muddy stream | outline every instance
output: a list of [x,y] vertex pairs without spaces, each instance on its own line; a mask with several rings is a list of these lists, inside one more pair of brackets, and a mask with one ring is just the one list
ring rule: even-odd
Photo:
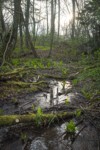
[[[36,129],[32,128],[22,129],[20,133],[13,133],[13,134],[8,132],[8,128],[1,128],[0,131],[0,150],[99,150],[98,147],[99,147],[98,142],[98,136],[96,131],[94,127],[91,125],[86,126],[84,130],[80,133],[72,145],[70,136],[66,137],[63,137],[63,133],[65,132],[66,122],[65,120],[61,120],[63,121],[57,125],[57,124],[52,127],[48,127],[44,129]],[[80,105],[81,107],[84,103],[85,99],[81,94],[76,92],[75,90],[72,92],[68,92],[66,91],[71,90],[72,86],[70,82],[68,81],[64,82],[53,80],[48,81],[50,82],[49,86],[50,88],[46,91],[34,94],[29,94],[24,97],[20,97],[17,101],[17,104],[13,103],[7,103],[1,106],[4,112],[4,114],[22,114],[26,113],[31,112],[35,111],[38,107],[41,107],[43,111],[44,110],[48,109],[54,106],[65,105],[66,98],[70,106],[75,106]],[[77,132],[82,128],[82,124],[80,125],[79,125],[76,131]],[[77,119],[73,119],[76,123],[77,123]]]

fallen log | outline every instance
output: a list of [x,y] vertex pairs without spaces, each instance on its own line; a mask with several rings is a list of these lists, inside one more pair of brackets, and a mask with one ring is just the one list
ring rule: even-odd
[[33,122],[33,125],[37,126],[39,125],[41,126],[51,124],[58,121],[62,119],[66,119],[73,118],[75,116],[75,112],[61,112],[63,113],[51,114],[53,113],[49,114],[43,114],[39,115],[35,114],[21,115],[6,115],[0,116],[0,127],[5,126],[9,126],[21,123],[29,123]]
[[33,82],[29,82],[15,81],[9,81],[5,83],[7,84],[5,85],[11,85],[9,84],[13,85],[18,86],[22,88],[25,88],[33,86],[39,86],[43,84],[43,85],[47,85],[48,83],[45,81]]

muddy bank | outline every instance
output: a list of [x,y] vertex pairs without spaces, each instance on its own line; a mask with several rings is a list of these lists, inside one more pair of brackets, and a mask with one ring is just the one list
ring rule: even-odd
[[[97,128],[92,125],[91,122],[88,122],[88,117],[84,120],[83,117],[79,119],[75,119],[73,120],[77,123],[80,119],[83,119],[83,123],[78,126],[76,134],[84,127],[84,128],[77,137],[76,137],[74,142],[72,142],[73,140],[70,134],[68,136],[67,134],[63,136],[63,134],[65,131],[66,124],[68,120],[62,119],[61,123],[59,125],[55,124],[51,128],[48,124],[48,127],[39,129],[40,128],[37,129],[31,126],[27,125],[18,126],[11,128],[1,128],[0,131],[0,146],[2,150],[13,150],[14,146],[16,150],[52,150],[63,150],[71,150],[75,150],[79,149],[83,150],[85,149],[90,150],[95,150],[99,149],[99,143],[100,137],[98,136],[98,132]],[[72,111],[77,109],[78,108],[87,107],[85,106],[89,103],[87,101],[82,94],[77,92],[76,90],[72,90],[72,86],[70,82],[71,81],[65,81],[49,80],[49,86],[48,90],[44,92],[27,94],[17,99],[17,103],[6,103],[2,105],[3,113],[6,114],[28,114],[36,111],[38,107],[41,107],[43,111],[47,112],[51,112],[54,113],[58,111],[67,111],[72,112]]]

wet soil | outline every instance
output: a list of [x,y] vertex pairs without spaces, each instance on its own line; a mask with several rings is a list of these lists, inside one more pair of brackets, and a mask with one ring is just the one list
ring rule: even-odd
[[[80,123],[77,127],[76,133],[75,133],[74,137],[70,134],[64,134],[65,132],[66,124],[67,124],[69,120],[63,120],[59,123],[52,125],[54,126],[49,126],[44,129],[45,128],[34,128],[31,123],[31,125],[23,124],[17,125],[10,127],[4,127],[0,128],[0,149],[3,150],[79,150],[100,150],[100,110],[100,103],[92,108],[92,114],[91,111],[87,111],[84,109],[90,106],[90,101],[89,101],[84,97],[80,91],[80,89],[83,85],[83,84],[78,86],[74,88],[71,81],[79,73],[78,71],[83,68],[79,66],[76,67],[74,62],[74,66],[72,63],[68,63],[66,67],[70,68],[70,73],[67,78],[67,80],[59,80],[59,78],[62,74],[58,71],[52,68],[51,69],[37,70],[36,78],[38,73],[39,74],[41,79],[45,80],[45,78],[40,76],[44,74],[54,75],[58,77],[58,79],[53,79],[49,78],[50,76],[47,78],[46,76],[46,82],[48,83],[48,87],[45,87],[35,92],[33,91],[27,93],[25,89],[24,90],[20,95],[20,93],[15,94],[15,91],[9,93],[9,97],[7,97],[0,102],[0,109],[2,109],[4,115],[9,114],[25,114],[29,113],[36,112],[38,107],[42,108],[43,112],[48,112],[53,113],[61,111],[72,111],[78,109],[82,109],[84,113],[81,117],[77,118],[77,117],[73,118],[74,121],[77,125],[82,119],[82,123]],[[59,51],[58,55],[56,55],[56,60],[62,60],[62,56],[65,62],[69,62],[70,60],[64,57],[63,51]],[[38,79],[32,77],[32,73],[31,76],[21,80],[24,80],[28,82],[33,82]],[[48,56],[48,52],[44,53],[42,52],[41,51],[40,56],[44,57]],[[58,52],[58,48],[56,51],[53,51],[54,55]],[[27,74],[24,76],[28,76]],[[66,101],[67,99],[67,103],[66,105]]]
[[[94,124],[91,124],[92,120],[88,121],[88,116],[90,120],[92,118],[91,117],[88,113],[86,118],[85,116],[85,120],[82,116],[83,122],[83,123],[78,126],[77,132],[79,132],[83,126],[85,126],[84,128],[76,138],[74,142],[72,142],[72,140],[71,136],[65,136],[64,138],[63,134],[65,131],[66,124],[66,120],[62,120],[62,121],[63,122],[58,125],[56,124],[52,127],[48,127],[44,129],[43,128],[39,129],[33,129],[35,128],[29,126],[27,127],[22,126],[20,129],[15,127],[13,129],[7,128],[1,128],[0,131],[1,138],[1,143],[0,145],[2,150],[13,150],[58,150],[67,150],[71,150],[71,149],[75,150],[79,149],[83,150],[87,149],[88,150],[97,150],[99,147],[99,142],[100,138],[98,134],[99,129]],[[70,81],[60,81],[53,79],[48,79],[49,87],[46,92],[40,92],[36,93],[26,94],[22,96],[17,97],[17,103],[15,102],[10,101],[2,104],[1,108],[3,109],[4,114],[24,114],[34,112],[38,109],[36,108],[41,107],[43,111],[50,111],[53,113],[59,111],[73,111],[74,108],[83,108],[87,106],[88,102],[84,96],[80,93],[73,89]],[[75,118],[74,121],[77,123],[80,119]],[[68,102],[67,106],[66,104],[66,98]],[[63,108],[63,109],[59,109],[59,108]],[[66,105],[65,110],[64,108]]]

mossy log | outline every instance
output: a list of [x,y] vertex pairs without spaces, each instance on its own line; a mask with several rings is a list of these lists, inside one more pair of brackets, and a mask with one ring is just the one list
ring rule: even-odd
[[[50,114],[42,114],[39,116],[36,114],[20,115],[6,115],[0,116],[0,127],[5,126],[13,125],[21,123],[32,123],[32,121],[34,126],[40,125],[41,126],[49,124],[51,124],[58,121],[62,119],[66,119],[73,118],[75,116],[75,112],[62,112],[64,113]],[[40,124],[37,123],[39,122]]]
[[50,74],[52,75],[48,74],[43,74],[44,77],[53,79],[60,80],[66,80],[67,78],[67,74],[66,76],[60,75],[56,75]]
[[8,84],[9,86],[9,84],[18,86],[22,88],[25,88],[33,86],[45,85],[49,84],[45,81],[33,82],[29,82],[15,81],[9,81],[5,83]]
[[24,73],[28,71],[32,70],[32,74],[34,72],[35,74],[35,69],[32,67],[28,67],[30,68],[22,68],[14,69],[14,70],[9,72],[3,73],[0,74],[0,81],[4,80],[5,81],[12,79],[18,76],[20,76],[20,73]]

